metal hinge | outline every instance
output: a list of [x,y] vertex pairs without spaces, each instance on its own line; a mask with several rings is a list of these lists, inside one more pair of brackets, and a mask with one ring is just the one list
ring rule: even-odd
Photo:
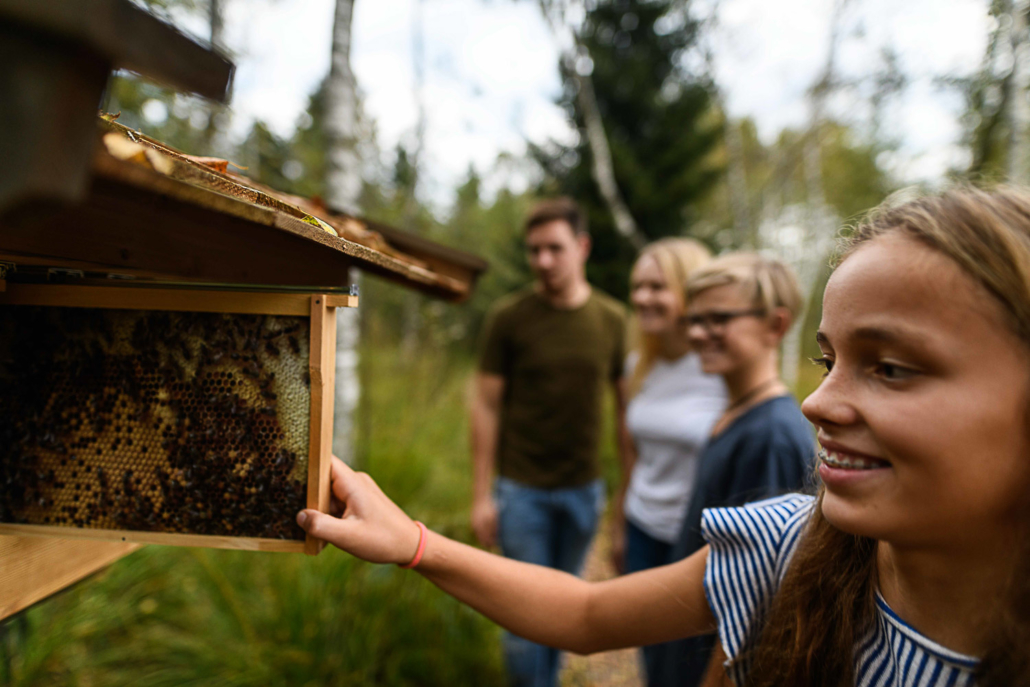
[[85,275],[84,271],[76,269],[60,268],[49,268],[47,272],[47,282],[63,283],[73,279],[83,279]]
[[349,295],[357,297],[361,294],[359,292],[360,290],[358,284],[351,284],[349,290]]

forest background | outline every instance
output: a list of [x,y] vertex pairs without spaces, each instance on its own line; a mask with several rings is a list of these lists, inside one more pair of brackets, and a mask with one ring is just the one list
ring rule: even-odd
[[[484,256],[491,264],[468,303],[450,306],[370,278],[363,279],[356,364],[362,393],[356,410],[353,457],[408,511],[442,533],[471,542],[468,514],[471,490],[464,397],[481,322],[491,302],[531,280],[521,243],[522,217],[535,199],[562,192],[586,205],[595,244],[588,275],[593,283],[621,300],[628,297],[628,273],[639,245],[664,236],[692,236],[718,251],[757,248],[794,264],[810,297],[810,307],[784,348],[784,373],[801,398],[818,382],[814,369],[805,366],[837,230],[910,183],[887,163],[903,143],[886,123],[892,104],[912,83],[892,45],[884,43],[864,74],[843,76],[838,71],[840,46],[862,36],[854,10],[863,0],[834,0],[826,56],[804,97],[809,121],[766,140],[751,120],[729,118],[709,38],[716,29],[717,12],[686,0],[538,0],[560,50],[558,103],[577,135],[565,141],[530,142],[525,156],[502,155],[494,167],[516,169],[531,181],[528,188],[484,188],[483,174],[473,167],[445,204],[425,192],[425,111],[421,109],[412,135],[390,150],[380,149],[375,122],[358,107],[352,151],[360,161],[362,182],[356,204],[363,216]],[[98,576],[0,625],[0,685],[406,685],[501,684],[498,629],[408,572],[366,565],[332,549],[313,559],[284,555],[147,547]],[[233,112],[119,73],[110,85],[103,109],[120,115],[119,121],[191,154],[224,157],[260,183],[303,196],[329,197],[328,77],[313,93],[289,136],[257,120],[242,137],[230,134]],[[986,48],[980,67],[972,72],[929,75],[936,87],[962,98],[962,162],[946,171],[941,180],[1025,180],[1030,172],[1026,3],[1014,0],[984,0]],[[198,17],[210,26],[210,42],[222,46],[225,3],[247,0],[140,0],[167,18]],[[610,446],[603,457],[610,486],[617,473]]]

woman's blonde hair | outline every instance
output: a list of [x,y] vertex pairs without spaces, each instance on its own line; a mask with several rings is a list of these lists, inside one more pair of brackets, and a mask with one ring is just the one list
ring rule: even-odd
[[[633,267],[646,257],[654,258],[669,288],[675,296],[682,310],[686,310],[686,284],[693,273],[712,258],[709,250],[702,244],[692,239],[682,238],[665,238],[649,244],[642,249]],[[644,381],[654,366],[659,354],[659,339],[640,330],[638,323],[635,319],[630,343],[638,356],[629,380],[629,396],[632,397],[639,393]]]
[[777,308],[787,308],[793,321],[802,310],[803,298],[798,280],[792,269],[782,262],[755,253],[739,252],[725,255],[713,260],[693,274],[687,284],[687,298],[692,299],[699,293],[712,288],[733,284],[739,285],[742,292],[750,301],[754,307],[770,313]]
[[[848,687],[854,684],[853,648],[875,620],[876,540],[841,532],[823,518],[820,499],[768,613],[762,634],[751,660],[749,686]],[[1010,187],[989,190],[962,187],[897,205],[888,202],[873,212],[845,241],[841,261],[864,244],[887,234],[901,234],[943,253],[954,261],[1002,307],[1011,330],[1030,345],[1030,190]],[[1000,601],[989,645],[978,670],[977,684],[983,687],[1030,687],[1030,494],[1024,506],[1020,546],[1014,551],[1008,591]]]

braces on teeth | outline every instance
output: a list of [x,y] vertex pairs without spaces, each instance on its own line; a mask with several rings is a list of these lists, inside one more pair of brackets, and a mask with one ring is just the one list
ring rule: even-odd
[[832,467],[839,468],[865,470],[877,469],[883,465],[878,461],[872,461],[857,457],[849,457],[821,448],[819,449],[818,456],[821,461]]

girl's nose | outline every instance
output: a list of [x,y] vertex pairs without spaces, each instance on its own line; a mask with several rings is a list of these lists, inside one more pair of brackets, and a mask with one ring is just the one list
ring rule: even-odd
[[824,428],[845,426],[855,423],[859,415],[854,404],[855,394],[848,391],[848,383],[837,371],[831,371],[824,379],[818,388],[807,397],[801,405],[802,412],[808,420],[818,427]]

